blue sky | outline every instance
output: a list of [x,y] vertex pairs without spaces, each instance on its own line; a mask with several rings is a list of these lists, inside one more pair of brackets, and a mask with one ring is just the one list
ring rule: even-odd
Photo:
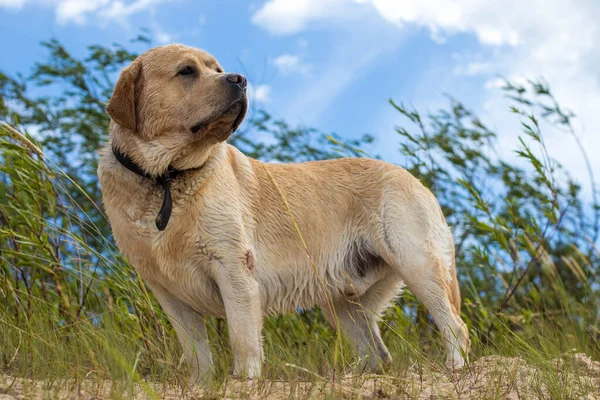
[[[148,28],[155,44],[177,42],[205,49],[217,57],[226,70],[244,73],[251,83],[253,104],[289,121],[352,138],[369,132],[378,138],[373,151],[394,162],[401,162],[394,127],[403,121],[387,102],[389,97],[431,112],[446,104],[443,93],[450,93],[476,111],[501,134],[499,148],[509,153],[515,147],[518,128],[507,111],[508,104],[497,91],[499,75],[521,80],[543,76],[550,82],[558,98],[580,116],[577,128],[587,150],[600,149],[600,136],[595,130],[600,124],[600,69],[596,67],[600,58],[600,30],[596,21],[600,18],[600,3],[596,0],[532,0],[525,2],[514,0],[252,0],[248,1],[138,0],[0,0],[0,69],[10,73],[28,70],[35,61],[44,60],[45,52],[38,42],[52,37],[60,39],[74,54],[83,54],[87,44],[125,43],[139,32],[140,27]],[[584,176],[585,166],[572,140],[562,132],[548,132],[548,149],[576,175]],[[600,176],[600,158],[594,157],[594,169]]]

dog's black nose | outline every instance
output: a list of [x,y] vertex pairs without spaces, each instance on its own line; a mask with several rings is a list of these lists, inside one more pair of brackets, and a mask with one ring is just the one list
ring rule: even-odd
[[246,89],[247,85],[247,80],[243,75],[235,73],[232,73],[227,75],[227,80],[233,83],[236,83],[240,88],[245,89]]

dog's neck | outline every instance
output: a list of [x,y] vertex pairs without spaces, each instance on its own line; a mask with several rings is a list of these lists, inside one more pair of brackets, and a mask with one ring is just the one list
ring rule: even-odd
[[[173,146],[169,148],[163,144],[144,140],[130,132],[123,132],[122,128],[111,129],[111,145],[113,154],[118,162],[126,169],[140,176],[153,181],[164,189],[162,205],[155,220],[157,228],[161,231],[165,230],[172,213],[172,200],[170,188],[171,181],[187,170],[198,169],[202,168],[210,155],[210,148],[205,144],[188,146],[183,150],[178,150],[176,158],[171,154],[175,153]],[[174,158],[178,166],[173,165]]]
[[170,169],[182,170],[196,169],[204,165],[213,152],[214,144],[207,140],[198,141],[182,146],[177,146],[175,141],[171,135],[166,134],[152,140],[145,139],[140,134],[135,134],[129,130],[111,121],[111,146],[126,156],[143,170],[146,174],[157,177],[163,175]]

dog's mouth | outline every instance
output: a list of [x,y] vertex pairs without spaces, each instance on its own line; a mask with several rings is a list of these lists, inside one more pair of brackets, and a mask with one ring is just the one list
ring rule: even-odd
[[216,129],[219,130],[222,136],[223,130],[229,135],[233,134],[238,129],[246,115],[248,104],[246,96],[243,96],[234,102],[223,112],[214,116],[197,123],[190,128],[190,131],[194,134],[209,132]]

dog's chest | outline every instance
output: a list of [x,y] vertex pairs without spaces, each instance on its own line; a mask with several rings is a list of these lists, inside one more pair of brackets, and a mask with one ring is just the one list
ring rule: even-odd
[[132,202],[123,207],[118,215],[114,215],[114,209],[109,214],[115,238],[120,249],[136,270],[151,286],[159,285],[199,312],[218,316],[224,313],[220,292],[211,275],[210,271],[217,256],[213,248],[201,234],[199,227],[201,220],[187,208],[175,202],[171,219],[165,231],[158,231],[154,223],[154,209],[146,204]]
[[146,272],[154,276],[145,279],[155,280],[168,291],[193,308],[204,314],[218,316],[224,316],[224,308],[220,291],[212,276],[213,269],[218,266],[219,256],[211,244],[202,236],[198,226],[199,218],[193,220],[186,216],[175,215],[173,222],[172,230],[169,229],[154,239],[152,252],[156,261],[154,270]]

